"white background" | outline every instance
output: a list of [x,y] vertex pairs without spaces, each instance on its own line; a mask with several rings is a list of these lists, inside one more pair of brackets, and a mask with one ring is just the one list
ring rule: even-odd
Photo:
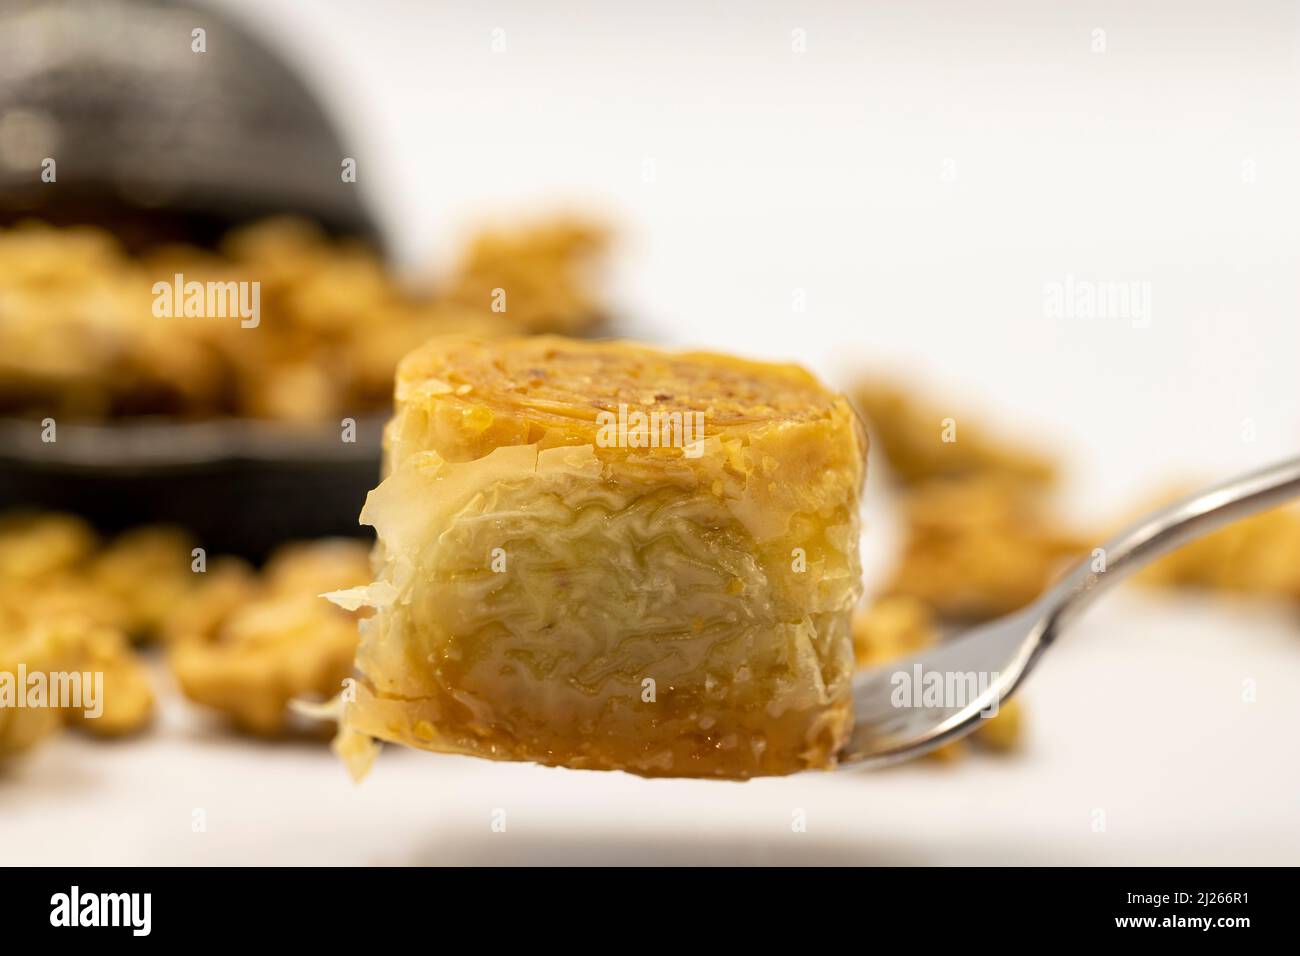
[[[986,417],[1060,455],[1070,476],[1063,500],[1077,523],[1100,529],[1172,480],[1215,478],[1296,453],[1300,431],[1296,397],[1300,34],[1297,4],[1276,2],[905,3],[487,3],[225,0],[267,30],[334,106],[367,188],[403,262],[415,269],[441,265],[475,223],[562,208],[587,208],[615,224],[621,237],[611,287],[630,335],[802,361],[839,383],[864,369],[900,370],[951,400],[951,414]],[[1294,740],[1300,724],[1300,624],[1292,607],[1151,597],[1120,591],[1052,652],[1026,688],[1030,739],[1022,757],[730,784],[658,781],[387,751],[368,782],[355,789],[328,755],[304,745],[253,745],[225,737],[173,700],[159,734],[111,747],[66,738],[40,751],[0,784],[0,860],[7,862],[704,862],[1300,862],[1300,779]],[[1043,309],[1044,284],[1065,279],[1150,282],[1152,321],[1048,318]],[[880,561],[889,547],[888,519],[876,500],[869,515]],[[1245,679],[1257,681],[1258,703],[1241,702]],[[495,809],[506,810],[507,832],[488,828]],[[795,811],[806,811],[808,833],[790,832]],[[205,811],[207,832],[191,832],[194,809]],[[792,51],[792,30],[805,30],[806,53]],[[1094,29],[1105,30],[1105,52],[1093,52]],[[491,52],[499,28],[508,50]]]
[[[903,367],[1046,440],[1067,458],[1091,505],[1105,514],[1169,476],[1215,475],[1289,453],[1300,433],[1294,382],[1300,343],[1297,296],[1300,36],[1296,3],[760,3],[667,2],[648,6],[596,2],[528,3],[237,3],[267,22],[336,106],[375,202],[405,260],[438,263],[477,220],[577,204],[605,214],[623,231],[616,293],[636,318],[632,331],[673,341],[804,360],[831,377],[869,366]],[[1150,281],[1154,316],[1145,330],[1123,320],[1047,320],[1042,287],[1069,274],[1098,281]],[[807,53],[791,52],[793,29],[806,30]],[[1093,29],[1105,29],[1106,53],[1091,53]],[[490,52],[494,29],[504,30],[508,53]],[[791,311],[795,289],[806,290],[807,313]],[[1254,419],[1256,442],[1241,441],[1246,418]],[[642,182],[645,160],[654,161],[655,183]],[[955,163],[956,179],[943,181],[944,161]]]

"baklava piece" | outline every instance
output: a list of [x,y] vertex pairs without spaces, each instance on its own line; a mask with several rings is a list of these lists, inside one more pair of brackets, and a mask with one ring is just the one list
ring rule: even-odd
[[432,751],[660,776],[744,778],[832,766],[851,726],[852,611],[859,598],[859,497],[865,469],[865,435],[849,403],[797,366],[756,363],[709,353],[666,353],[625,343],[587,343],[551,337],[489,341],[457,336],[436,339],[406,358],[397,371],[396,416],[386,432],[386,479],[369,496],[361,520],[378,531],[375,583],[337,597],[346,607],[369,602],[378,612],[362,625],[356,693],[344,695],[339,748],[354,769],[365,769],[373,737]]

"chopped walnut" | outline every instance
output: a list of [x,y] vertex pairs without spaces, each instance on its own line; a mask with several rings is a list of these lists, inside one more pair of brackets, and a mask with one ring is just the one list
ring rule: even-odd
[[355,620],[315,596],[267,597],[240,607],[225,620],[212,641],[182,640],[169,650],[169,660],[182,690],[192,700],[227,714],[241,730],[264,736],[280,734],[290,728],[289,702],[297,698],[329,699],[341,690],[343,680],[350,675],[358,634]]
[[0,584],[23,586],[28,582],[45,580],[80,565],[93,553],[98,544],[98,537],[85,521],[70,515],[19,511],[0,517]]
[[604,230],[573,220],[561,220],[518,231],[486,231],[470,244],[468,252],[448,284],[447,298],[475,315],[506,317],[517,332],[557,332],[572,335],[590,331],[602,322],[605,315],[593,296],[594,285],[590,273],[594,261],[604,252],[609,240]]
[[[278,218],[235,229],[225,237],[218,252],[172,243],[134,256],[110,233],[95,227],[58,228],[31,221],[0,232],[0,413],[50,414],[62,420],[98,420],[157,414],[186,419],[238,416],[317,423],[391,407],[393,372],[400,358],[432,335],[455,330],[487,335],[548,331],[572,334],[591,332],[605,319],[590,270],[605,249],[604,231],[574,220],[557,220],[517,232],[488,232],[472,241],[462,264],[441,289],[416,289],[393,273],[375,253],[355,240],[333,238],[306,221]],[[240,293],[236,283],[258,283],[257,331],[246,330],[237,303],[222,303],[221,315],[155,316],[155,283],[180,274],[185,282],[216,283]]]
[[254,599],[260,591],[257,574],[251,565],[239,558],[222,556],[213,560],[204,573],[195,576],[200,579],[189,599],[173,609],[164,622],[160,633],[163,643],[170,645],[184,639],[210,640],[214,638],[222,622],[241,605]]
[[1010,752],[1019,747],[1023,734],[1023,709],[1019,701],[1014,699],[1004,699],[999,703],[998,712],[991,717],[981,718],[979,728],[971,737],[974,742],[995,752]]
[[1051,460],[1041,454],[1008,444],[992,437],[981,424],[968,422],[965,416],[931,401],[916,398],[907,390],[888,382],[871,379],[850,390],[850,396],[871,427],[875,448],[882,452],[895,476],[906,485],[936,478],[991,474],[1014,477],[1033,483],[1049,483],[1057,470]]
[[91,563],[88,573],[89,582],[101,590],[104,598],[120,607],[123,615],[122,625],[132,637],[152,637],[160,631],[169,617],[191,597],[200,578],[192,569],[192,549],[194,545],[188,534],[176,527],[149,526],[127,531],[115,538]]
[[1249,594],[1294,598],[1300,597],[1300,511],[1292,507],[1282,507],[1239,521],[1183,547],[1158,561],[1139,575],[1139,579],[1150,585],[1170,587],[1191,587]]
[[[47,630],[27,627],[17,628],[11,625],[0,628],[0,680],[10,680],[9,694],[26,694],[26,688],[18,686],[17,681],[20,665],[29,673],[65,670],[70,659],[68,650],[58,637]],[[0,761],[26,751],[57,732],[63,723],[59,710],[48,706],[38,707],[16,706],[16,698],[0,708]]]
[[1047,514],[1040,498],[1017,481],[998,477],[977,477],[929,482],[910,491],[905,501],[906,539],[899,564],[884,589],[885,593],[910,596],[927,604],[943,619],[968,621],[990,619],[1015,610],[1034,600],[1051,581],[1063,559],[1086,552],[1088,545],[1081,538],[1059,530]]
[[[57,616],[31,619],[19,628],[5,630],[6,637],[0,637],[0,671],[12,673],[20,662],[28,675],[38,671],[46,674],[78,674],[82,699],[63,703],[49,698],[43,708],[56,725],[60,721],[96,736],[118,736],[135,732],[148,724],[153,714],[154,694],[147,670],[122,632],[73,612]],[[54,729],[49,720],[14,710],[9,716],[19,722],[10,727],[26,728],[27,744],[36,742],[35,730],[43,737]],[[4,728],[6,708],[0,708],[0,728]],[[0,752],[7,748],[0,741]],[[5,664],[12,657],[12,666]]]
[[859,668],[871,667],[911,655],[933,644],[937,638],[937,631],[932,612],[926,604],[905,594],[881,597],[857,609],[852,620],[852,626],[856,663]]
[[195,605],[184,619],[173,620],[170,630],[169,662],[185,695],[195,702],[225,713],[241,730],[261,736],[277,735],[291,729],[293,721],[289,705],[295,699],[330,699],[341,691],[343,680],[351,674],[358,636],[356,616],[331,605],[318,594],[359,585],[370,580],[368,549],[361,541],[327,540],[286,546],[271,556],[262,575],[254,578],[237,565],[225,565],[198,593]]
[[64,717],[70,725],[95,736],[114,737],[134,733],[148,725],[153,717],[155,698],[151,680],[143,660],[134,652],[123,633],[111,628],[84,624],[78,629],[75,624],[68,638],[75,645],[76,669],[83,672],[103,673],[102,713],[94,717],[87,716],[84,708],[75,706],[64,709]]

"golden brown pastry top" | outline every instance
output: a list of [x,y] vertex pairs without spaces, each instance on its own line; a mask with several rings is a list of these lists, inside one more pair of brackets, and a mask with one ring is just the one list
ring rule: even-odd
[[621,341],[590,342],[551,336],[491,340],[464,336],[439,336],[405,358],[398,368],[396,397],[399,409],[423,411],[448,427],[435,429],[443,438],[454,432],[458,440],[440,442],[436,450],[447,460],[472,459],[504,445],[537,443],[541,446],[586,444],[601,445],[600,430],[624,409],[626,414],[688,415],[702,426],[704,437],[739,438],[769,426],[813,424],[854,416],[846,399],[823,386],[813,375],[797,365],[756,362],[708,352],[669,352]]

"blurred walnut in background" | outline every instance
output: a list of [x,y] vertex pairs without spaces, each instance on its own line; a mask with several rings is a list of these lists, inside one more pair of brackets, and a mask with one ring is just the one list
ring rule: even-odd
[[1089,542],[1061,528],[1042,496],[1017,480],[992,475],[928,481],[905,491],[902,502],[907,532],[902,554],[891,578],[884,584],[884,593],[908,595],[926,603],[939,617],[950,621],[975,622],[999,617],[1032,602],[1055,580],[1064,562],[1088,552]]
[[871,429],[874,451],[883,455],[888,472],[898,479],[897,497],[904,521],[904,542],[896,568],[883,586],[884,594],[910,597],[924,604],[940,621],[970,623],[998,617],[1031,602],[1054,580],[1067,560],[1088,552],[1089,540],[1064,527],[1051,506],[1051,494],[1058,467],[1047,455],[997,441],[989,427],[952,412],[955,406],[909,394],[897,386],[872,378],[849,390]]
[[181,529],[159,526],[133,529],[106,543],[85,521],[69,514],[18,512],[0,516],[0,619],[25,621],[79,618],[90,624],[110,628],[130,642],[143,643],[155,639],[173,614],[196,589],[198,577],[191,569],[193,543]]
[[595,295],[598,287],[595,269],[609,241],[605,232],[589,224],[573,220],[558,220],[515,231],[498,230],[486,231],[472,241],[444,291],[445,299],[475,314],[484,313],[504,317],[514,332],[586,335],[605,321],[605,311]]
[[[0,674],[17,675],[20,670],[48,672],[68,669],[72,656],[56,636],[34,631],[10,617],[0,622]],[[63,721],[63,714],[53,707],[0,707],[0,769],[7,759],[28,750],[58,731]],[[17,692],[25,692],[25,688],[15,688]]]
[[221,557],[196,562],[193,541],[180,529],[157,526],[135,528],[105,542],[82,520],[71,515],[21,512],[0,516],[0,672],[77,672],[103,675],[102,714],[88,718],[82,708],[0,708],[0,757],[29,749],[65,725],[98,737],[122,736],[147,728],[155,711],[155,693],[147,659],[135,646],[162,643],[178,683],[188,698],[227,716],[235,728],[264,736],[293,730],[289,700],[326,699],[337,695],[350,672],[358,638],[356,616],[340,610],[318,595],[369,582],[369,548],[363,541],[332,539],[287,544],[274,552],[260,572],[238,558]]
[[[1139,579],[1148,585],[1167,588],[1187,588],[1291,599],[1300,598],[1300,508],[1285,506],[1234,523],[1214,533],[1182,547],[1141,572]],[[1180,497],[1182,493],[1169,493],[1160,497],[1154,506],[1165,505]]]
[[291,700],[327,701],[341,692],[344,679],[351,674],[358,637],[357,615],[343,611],[319,596],[323,593],[360,586],[370,581],[369,548],[360,541],[328,540],[286,545],[272,555],[260,576],[230,573],[210,579],[200,590],[196,603],[207,611],[172,627],[168,659],[185,696],[228,716],[237,728],[263,737],[292,730]]
[[[869,376],[848,391],[871,431],[874,464],[894,479],[894,498],[903,520],[903,541],[895,564],[874,598],[858,610],[853,623],[858,667],[877,667],[915,654],[941,638],[945,626],[957,628],[1006,614],[1033,601],[1055,578],[1065,561],[1088,550],[1087,541],[1064,528],[1051,509],[1050,495],[1059,468],[1047,455],[1001,441],[990,428],[955,412],[956,406],[921,397],[888,380]],[[1013,750],[1021,734],[1022,710],[1016,701],[1004,701],[997,716],[985,721],[971,739],[995,751]],[[934,752],[935,759],[952,760],[964,753],[965,741],[956,741]]]
[[83,707],[43,708],[37,711],[0,709],[0,753],[22,751],[57,730],[63,722],[97,736],[120,736],[145,727],[153,716],[154,695],[144,663],[132,650],[130,636],[139,617],[137,600],[149,590],[149,581],[141,579],[132,591],[108,590],[94,580],[98,556],[99,539],[87,525],[70,515],[19,514],[0,517],[0,670],[12,674],[21,663],[28,673],[74,672],[102,674],[102,714],[87,718]]
[[1054,480],[1058,468],[1048,457],[998,439],[982,424],[969,422],[965,415],[955,416],[953,405],[941,405],[935,400],[922,398],[890,380],[871,377],[851,388],[849,394],[855,405],[871,426],[875,451],[882,453],[892,473],[901,483],[910,485],[938,478],[991,474],[1046,485]]
[[[61,419],[94,420],[152,415],[189,419],[234,416],[313,422],[390,408],[395,363],[406,353],[439,332],[456,331],[486,335],[536,332],[591,333],[605,321],[607,311],[598,302],[595,274],[608,241],[604,231],[579,221],[559,220],[515,231],[490,231],[473,241],[458,268],[433,287],[416,287],[397,278],[363,243],[330,237],[309,222],[277,218],[230,232],[216,251],[171,244],[132,257],[110,233],[94,227],[55,228],[31,221],[0,232],[0,414],[49,414]],[[258,283],[259,317],[255,327],[243,328],[238,316],[217,315],[155,314],[155,283],[173,285],[179,275],[187,283]]]

